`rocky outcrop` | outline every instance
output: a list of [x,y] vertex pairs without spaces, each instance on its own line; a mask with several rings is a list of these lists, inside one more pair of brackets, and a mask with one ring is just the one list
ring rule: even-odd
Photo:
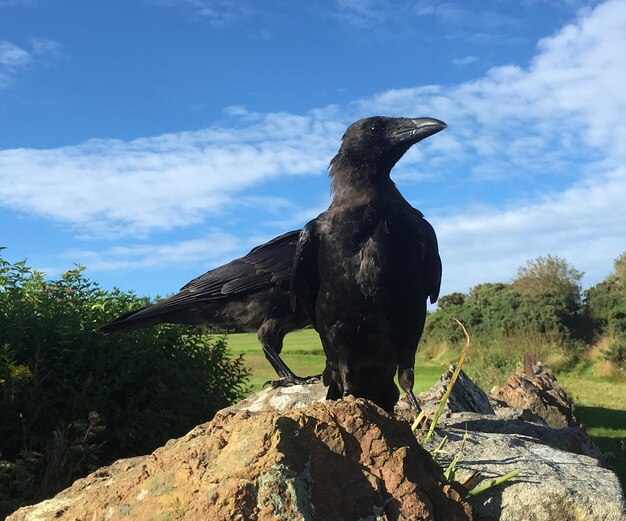
[[[464,489],[445,482],[439,468],[416,442],[406,421],[398,421],[364,400],[325,401],[325,388],[320,384],[265,390],[218,414],[212,422],[197,427],[186,436],[170,442],[149,456],[119,461],[79,481],[53,499],[18,511],[9,520],[39,520],[144,519],[334,520],[471,519],[468,507],[461,499]],[[481,473],[478,482],[518,470],[520,476],[469,500],[477,521],[626,521],[624,497],[615,474],[601,466],[599,450],[580,427],[551,428],[537,414],[522,408],[513,408],[491,401],[490,410],[484,406],[486,394],[462,373],[453,391],[454,397],[439,423],[437,433],[425,448],[433,451],[444,435],[449,438],[439,462],[445,467],[460,452],[457,475],[461,482],[474,471]],[[434,388],[418,397],[425,410],[434,410],[436,399],[449,384],[448,372]],[[412,421],[413,413],[401,402],[396,409],[396,416]]]
[[[495,414],[491,404],[489,396],[477,385],[461,370],[447,401],[445,411],[450,413],[459,412],[473,412],[488,415]],[[427,411],[434,411],[438,407],[441,400],[449,388],[452,377],[456,367],[452,364],[432,388],[418,395],[418,400],[423,409]]]
[[505,408],[506,413],[503,418],[499,415],[482,415],[470,412],[462,412],[451,414],[441,420],[438,425],[442,432],[446,432],[451,429],[457,429],[465,431],[511,435],[518,435],[530,438],[539,444],[544,444],[556,449],[586,456],[591,457],[598,461],[602,461],[602,453],[584,430],[579,427],[575,427],[559,429],[553,429],[542,423],[522,419],[524,415],[517,413],[519,409],[513,409]]
[[509,406],[529,410],[545,420],[549,427],[562,428],[580,426],[574,415],[573,404],[565,392],[559,385],[552,371],[539,363],[533,366],[532,374],[527,374],[523,371],[516,371],[503,386],[492,389],[491,394],[496,400],[503,402]]
[[[554,448],[536,438],[523,435],[469,431],[455,427],[444,430],[448,440],[446,447],[447,455],[440,460],[444,467],[463,447],[458,465],[457,478],[462,481],[474,471],[481,473],[478,482],[500,476],[512,471],[519,471],[519,476],[470,500],[476,521],[626,521],[625,503],[618,479],[614,473],[600,466],[596,459]],[[438,443],[439,438],[431,441],[431,447]]]
[[348,399],[340,401],[315,403],[281,412],[275,410],[257,411],[231,409],[220,412],[212,422],[197,427],[184,437],[170,442],[147,457],[119,461],[80,480],[51,500],[21,509],[10,517],[10,521],[58,519],[62,520],[121,519],[258,520],[338,520],[415,520],[466,521],[472,519],[470,507],[461,500],[462,489],[446,483],[440,468],[417,442],[408,425],[391,417],[376,406],[363,400]]

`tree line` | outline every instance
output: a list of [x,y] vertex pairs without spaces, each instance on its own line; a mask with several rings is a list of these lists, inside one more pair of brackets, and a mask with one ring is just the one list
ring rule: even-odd
[[424,336],[424,350],[432,355],[443,346],[453,345],[462,342],[462,333],[453,322],[453,317],[461,320],[482,349],[480,362],[485,366],[504,365],[507,370],[518,363],[523,351],[534,349],[542,355],[561,353],[565,364],[570,367],[580,361],[581,355],[600,337],[608,338],[608,344],[602,353],[603,358],[618,368],[626,369],[626,251],[614,261],[613,270],[603,281],[584,291],[580,284],[583,274],[562,258],[549,255],[529,261],[518,269],[517,275],[510,283],[482,283],[472,288],[469,293],[454,293],[440,297],[437,310],[428,316]]

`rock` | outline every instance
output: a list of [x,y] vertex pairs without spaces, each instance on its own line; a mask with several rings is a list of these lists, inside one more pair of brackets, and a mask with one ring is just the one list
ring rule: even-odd
[[297,408],[301,408],[313,403],[324,401],[326,396],[327,389],[320,381],[312,384],[273,388],[267,388],[259,392],[254,394],[225,410],[246,410],[251,412],[272,411],[285,411]]
[[[484,414],[494,414],[488,395],[478,386],[461,370],[446,404],[445,411],[450,413],[459,412],[474,412]],[[449,387],[452,376],[455,369],[453,364],[432,388],[418,395],[418,400],[423,409],[434,412]]]
[[119,461],[80,480],[51,500],[19,510],[9,517],[10,521],[59,519],[83,520],[152,519],[227,520],[300,520],[304,521],[409,520],[459,521],[472,519],[471,508],[461,500],[462,489],[445,482],[441,469],[418,443],[406,423],[396,420],[368,401],[350,398],[336,402],[324,401],[282,411],[261,409],[286,405],[277,396],[296,396],[296,391],[267,392],[261,401],[257,395],[239,410],[231,408],[220,412],[211,422],[199,426],[180,439],[172,440],[149,456]]
[[573,413],[573,404],[563,389],[559,386],[553,373],[541,364],[533,366],[533,375],[528,375],[521,371],[515,372],[502,387],[495,387],[490,394],[497,400],[501,401],[512,407],[527,409],[544,419],[550,427],[556,428],[575,427],[580,425]]
[[533,439],[537,442],[564,451],[591,457],[602,463],[603,457],[601,451],[590,438],[584,430],[579,427],[572,427],[560,429],[552,429],[543,423],[537,423],[522,419],[523,414],[516,418],[512,417],[487,416],[469,412],[454,413],[443,419],[438,424],[438,428],[445,432],[451,429],[466,430],[474,432],[522,435]]
[[[416,442],[406,422],[397,421],[367,401],[351,399],[335,402],[324,401],[326,390],[322,384],[302,386],[265,390],[219,413],[213,421],[199,427],[148,456],[119,461],[75,483],[52,499],[20,510],[7,519],[24,520],[158,519],[321,520],[361,520],[412,519],[460,520],[472,519],[468,505],[460,500],[464,489],[445,482],[440,469]],[[449,436],[445,454],[441,460],[445,467],[459,451],[467,431],[467,439],[459,459],[457,477],[462,481],[476,469],[483,481],[517,469],[522,475],[471,499],[475,519],[486,521],[626,521],[624,497],[615,474],[602,467],[598,459],[600,453],[583,430],[577,427],[552,429],[532,411],[492,402],[491,412],[483,405],[484,397],[452,401],[439,424],[437,434]],[[477,386],[464,374],[460,381],[461,397]],[[413,413],[400,401],[396,414],[412,421]],[[425,396],[436,396],[445,387],[443,382]],[[432,451],[442,438],[435,436],[426,447]],[[434,398],[422,402],[425,407],[436,407]],[[471,391],[469,396],[481,396],[481,392]]]
[[[519,476],[471,499],[476,521],[626,521],[624,497],[618,479],[614,473],[601,467],[596,459],[556,449],[538,439],[518,434],[513,434],[467,431],[467,438],[458,464],[457,479],[464,480],[474,471],[479,471],[483,479],[490,479],[515,470],[521,472]],[[447,456],[441,459],[444,468],[459,450],[466,430],[448,427],[444,433],[448,437]],[[440,441],[436,439],[429,443],[433,447]]]

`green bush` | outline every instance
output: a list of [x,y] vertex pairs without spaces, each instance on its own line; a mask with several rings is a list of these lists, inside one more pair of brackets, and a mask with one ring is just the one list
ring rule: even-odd
[[202,329],[166,325],[130,333],[105,335],[96,328],[125,312],[146,304],[146,300],[120,290],[106,291],[85,277],[81,267],[66,272],[57,280],[49,281],[22,262],[11,264],[0,257],[0,445],[0,516],[25,503],[53,494],[89,471],[119,458],[150,452],[170,438],[182,435],[198,423],[211,419],[215,412],[245,395],[247,372],[239,358],[230,359],[224,339],[210,340]]
[[468,295],[456,293],[441,298],[442,305],[427,317],[422,350],[428,356],[437,357],[437,350],[450,352],[463,343],[462,332],[452,319],[456,318],[465,324],[472,339],[470,362],[476,377],[482,384],[490,386],[505,378],[521,362],[524,351],[534,352],[543,360],[549,355],[559,354],[560,367],[572,366],[579,358],[592,332],[586,309],[582,306],[581,289],[579,283],[582,274],[559,257],[547,256],[530,261],[519,269],[517,278],[510,283],[483,283],[472,288]]
[[626,339],[620,337],[620,339],[611,343],[602,354],[603,358],[616,366],[626,370]]

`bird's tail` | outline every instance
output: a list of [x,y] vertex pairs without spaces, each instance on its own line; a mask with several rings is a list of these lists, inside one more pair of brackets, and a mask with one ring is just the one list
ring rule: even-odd
[[140,329],[163,323],[197,325],[207,321],[207,317],[202,312],[208,313],[210,306],[206,304],[203,306],[196,304],[192,306],[189,302],[188,295],[183,292],[150,305],[124,314],[112,321],[100,327],[100,331],[107,333],[121,331],[128,331]]
[[163,315],[156,315],[149,310],[154,306],[148,306],[138,310],[132,311],[124,314],[112,321],[100,327],[99,330],[105,333],[119,332],[122,331],[130,331],[144,328],[159,324],[167,321]]

